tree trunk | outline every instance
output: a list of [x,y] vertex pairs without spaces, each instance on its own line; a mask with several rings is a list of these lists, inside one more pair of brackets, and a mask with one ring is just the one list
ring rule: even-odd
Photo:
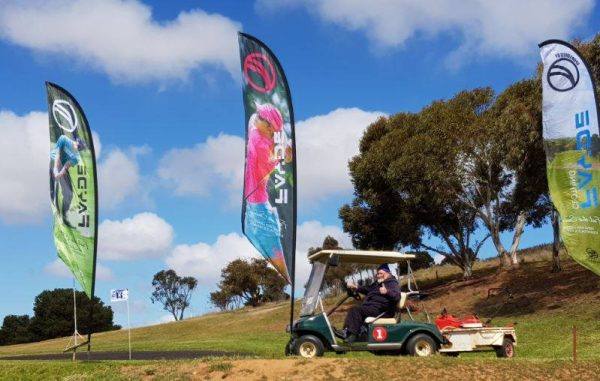
[[551,273],[557,273],[561,271],[561,267],[559,254],[560,246],[559,218],[557,211],[553,208],[551,216],[551,220],[553,229],[553,239],[552,254],[553,252],[552,260],[553,258]]
[[519,246],[521,236],[523,231],[524,225],[526,221],[527,213],[523,211],[521,211],[518,216],[516,224],[514,233],[513,240],[510,251],[511,266],[515,268],[519,266],[517,255],[517,251]]
[[466,263],[465,263],[462,269],[463,269],[463,279],[469,279],[473,276],[472,267],[473,262],[469,261]]
[[504,268],[511,268],[511,259],[505,249],[500,240],[500,234],[499,230],[494,227],[490,227],[490,235],[492,239],[494,245],[498,253],[501,263]]

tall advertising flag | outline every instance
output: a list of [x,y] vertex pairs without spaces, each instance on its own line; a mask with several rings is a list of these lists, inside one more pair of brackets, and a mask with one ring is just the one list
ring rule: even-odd
[[83,111],[73,96],[57,85],[47,82],[50,138],[50,159],[49,172],[50,198],[54,221],[53,234],[58,255],[71,271],[89,298],[93,299],[94,290],[97,243],[97,213],[98,209],[95,155],[91,132]]
[[598,126],[598,109],[595,84],[587,63],[574,47],[564,41],[550,40],[539,44],[544,68],[542,80],[543,86],[543,119],[544,139],[547,161],[547,175],[551,199],[561,217],[561,235],[567,251],[572,258],[600,276],[600,202],[598,189],[600,185],[600,140]]
[[296,167],[294,119],[289,87],[280,63],[267,46],[257,39],[244,33],[239,33],[239,40],[243,88],[243,98],[245,110],[246,148],[242,213],[242,228],[245,235],[256,248],[276,269],[293,286],[296,231]]

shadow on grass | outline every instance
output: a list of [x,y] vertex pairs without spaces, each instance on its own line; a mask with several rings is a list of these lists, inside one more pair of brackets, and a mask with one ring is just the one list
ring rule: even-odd
[[[575,305],[585,304],[588,300],[596,298],[600,292],[598,277],[590,271],[572,261],[573,260],[563,261],[563,271],[556,273],[551,273],[547,262],[524,263],[517,269],[495,273],[500,281],[498,287],[509,289],[513,296],[511,300],[505,295],[499,295],[480,299],[474,306],[475,310],[482,315],[489,315],[494,313],[498,316],[518,316],[547,311],[564,310]],[[502,308],[496,314],[496,310],[501,306]]]

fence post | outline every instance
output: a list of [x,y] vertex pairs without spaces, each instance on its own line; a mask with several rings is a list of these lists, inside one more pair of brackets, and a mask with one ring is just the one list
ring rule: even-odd
[[577,361],[577,334],[576,325],[573,325],[572,331],[573,339],[573,362],[576,363]]

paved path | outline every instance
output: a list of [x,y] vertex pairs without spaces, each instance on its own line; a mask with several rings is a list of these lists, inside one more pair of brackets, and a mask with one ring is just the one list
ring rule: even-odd
[[[132,360],[176,360],[193,359],[205,357],[217,357],[246,356],[253,355],[249,353],[238,353],[218,351],[209,351],[191,350],[189,351],[146,351],[132,352]],[[81,351],[77,353],[77,360],[128,360],[129,356],[129,352],[89,352],[89,357],[87,351]],[[72,360],[72,352],[67,353],[62,353],[16,356],[0,357],[0,360]]]

